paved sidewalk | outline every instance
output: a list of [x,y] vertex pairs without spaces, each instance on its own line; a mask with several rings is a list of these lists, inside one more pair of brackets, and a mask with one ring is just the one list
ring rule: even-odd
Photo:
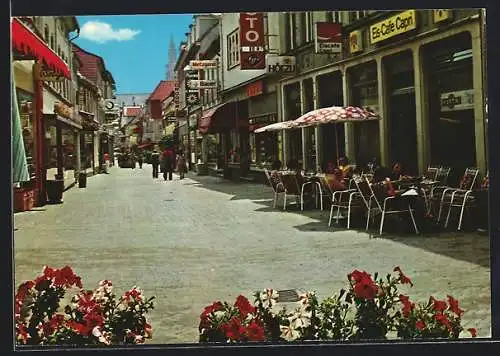
[[144,169],[121,169],[113,167],[110,174],[90,177],[86,189],[74,188],[64,193],[64,204],[47,206],[37,211],[15,214],[15,271],[16,285],[24,280],[34,278],[44,264],[60,268],[68,263],[81,275],[85,286],[91,288],[104,277],[113,281],[118,292],[137,284],[149,295],[157,296],[157,306],[151,315],[155,343],[197,342],[198,317],[204,306],[217,299],[233,300],[240,293],[250,295],[255,290],[267,287],[279,289],[315,289],[320,297],[325,297],[345,286],[345,276],[355,268],[385,274],[398,264],[415,281],[415,287],[408,291],[412,299],[424,302],[431,294],[444,299],[448,293],[459,299],[465,311],[464,327],[477,327],[479,337],[490,337],[490,293],[489,244],[488,237],[463,233],[449,233],[436,236],[399,236],[389,233],[380,238],[370,239],[366,233],[329,228],[327,224],[328,212],[307,211],[303,212],[271,209],[271,189],[258,184],[226,182],[214,177],[198,177],[191,174],[181,182],[175,174],[174,181],[152,180],[150,165],[144,165]]

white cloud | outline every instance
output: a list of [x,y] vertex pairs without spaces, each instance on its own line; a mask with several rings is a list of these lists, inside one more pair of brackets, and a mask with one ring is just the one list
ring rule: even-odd
[[131,40],[142,31],[128,28],[113,29],[111,25],[107,23],[98,21],[89,21],[84,24],[81,28],[80,35],[81,37],[94,42],[101,43],[105,43],[111,41],[126,41]]

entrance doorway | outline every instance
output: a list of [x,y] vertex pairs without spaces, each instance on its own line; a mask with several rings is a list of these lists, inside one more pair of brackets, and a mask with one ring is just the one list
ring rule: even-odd
[[388,124],[388,142],[389,164],[391,166],[397,162],[402,164],[404,173],[411,175],[418,175],[417,129],[416,128],[416,110],[414,80],[413,60],[411,51],[405,51],[388,58],[384,60],[387,77],[389,101]]
[[402,164],[405,174],[414,175],[418,175],[417,153],[416,130],[416,109],[414,92],[392,95],[391,99],[389,125],[389,154],[391,165],[397,162]]

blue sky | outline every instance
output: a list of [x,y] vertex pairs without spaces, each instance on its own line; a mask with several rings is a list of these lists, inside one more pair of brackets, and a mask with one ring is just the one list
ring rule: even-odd
[[181,41],[185,40],[185,33],[189,30],[188,26],[192,21],[192,14],[175,14],[171,15],[139,15],[117,16],[78,16],[81,32],[75,43],[84,49],[100,56],[105,60],[106,67],[112,74],[115,80],[117,88],[117,94],[138,93],[148,93],[152,92],[160,80],[165,79],[166,66],[168,59],[168,51],[170,36],[173,36],[177,52]]

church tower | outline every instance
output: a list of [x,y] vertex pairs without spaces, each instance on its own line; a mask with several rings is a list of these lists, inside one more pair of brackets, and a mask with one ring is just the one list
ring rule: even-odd
[[168,55],[168,62],[166,66],[166,80],[174,80],[174,69],[177,58],[176,51],[175,43],[172,35],[171,34],[170,39]]

